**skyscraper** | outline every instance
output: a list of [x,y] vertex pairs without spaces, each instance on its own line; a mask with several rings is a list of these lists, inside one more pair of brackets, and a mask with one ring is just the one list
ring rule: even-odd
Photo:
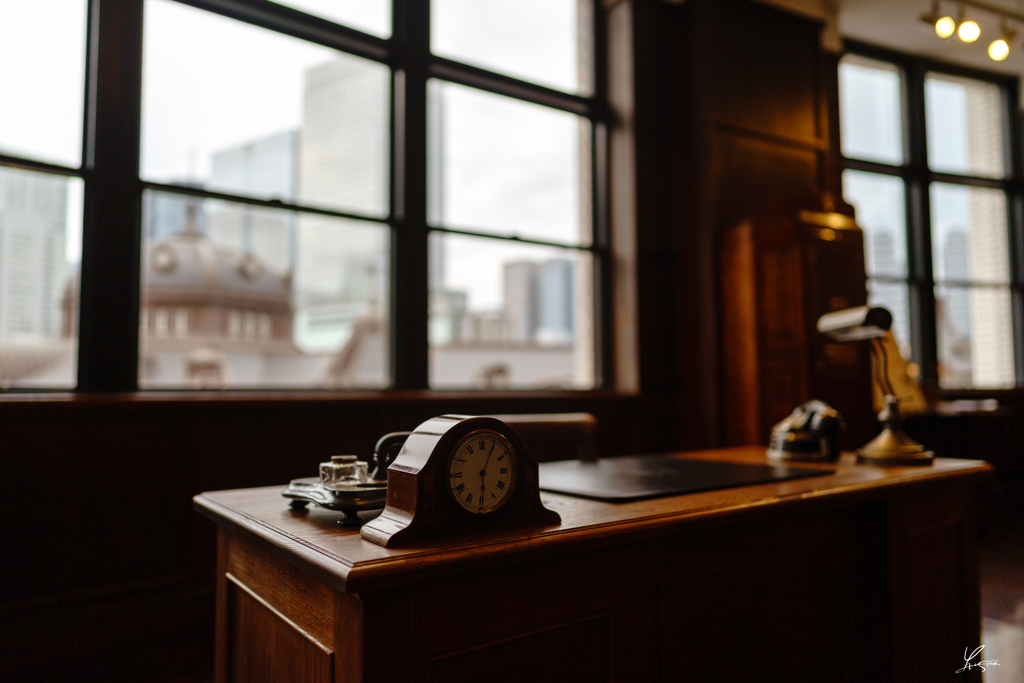
[[186,228],[190,208],[194,209],[195,230],[201,234],[207,234],[207,224],[204,209],[204,198],[153,191],[146,191],[143,196],[143,238],[147,240],[161,241],[182,233]]
[[519,342],[538,342],[544,344],[568,344],[573,340],[574,320],[574,269],[571,261],[567,259],[552,259],[541,262],[522,261],[506,263],[504,267],[504,316],[507,340]]
[[[304,76],[303,114],[299,148],[299,195],[305,203],[372,215],[386,215],[388,203],[388,159],[387,128],[390,82],[385,68],[377,68],[353,57],[341,57],[306,69]],[[306,350],[334,350],[348,338],[355,319],[386,308],[388,273],[388,232],[385,226],[305,214],[299,218],[296,257],[295,294],[296,304],[295,341]]]
[[[297,188],[299,132],[291,130],[248,142],[213,154],[211,160],[210,186],[215,189],[289,201],[294,200]],[[296,261],[296,217],[289,211],[211,201],[209,205],[209,236],[216,242],[256,256],[279,273],[292,272]]]
[[505,262],[503,287],[504,291],[504,314],[507,340],[522,342],[534,341],[538,322],[537,289],[537,264],[529,261]]
[[[943,252],[943,259],[944,279],[962,282],[970,280],[967,236],[963,230],[955,230],[948,233],[946,237]],[[946,292],[946,314],[948,321],[952,326],[955,334],[969,340],[971,336],[970,311],[970,300],[969,291],[965,288],[948,288]]]
[[63,177],[0,167],[0,338],[19,337],[58,337],[61,333],[61,301],[67,276],[66,249],[66,233],[68,180]]
[[552,259],[539,264],[537,273],[538,321],[537,340],[542,343],[557,344],[567,344],[573,341],[574,335],[574,270],[572,262],[568,259]]

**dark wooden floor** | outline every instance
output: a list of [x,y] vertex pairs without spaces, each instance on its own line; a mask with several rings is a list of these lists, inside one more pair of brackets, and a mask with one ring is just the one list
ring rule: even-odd
[[999,665],[988,668],[984,675],[985,683],[1024,683],[1024,520],[1018,520],[1017,524],[993,533],[983,540],[980,550],[980,572],[982,597],[984,658],[998,661]]

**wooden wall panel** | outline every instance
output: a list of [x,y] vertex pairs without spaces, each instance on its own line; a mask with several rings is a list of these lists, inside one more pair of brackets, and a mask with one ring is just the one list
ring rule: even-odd
[[818,173],[818,160],[814,147],[783,139],[776,140],[757,137],[744,130],[734,130],[715,125],[713,132],[716,156],[713,177],[717,192],[716,232],[738,221],[759,216],[771,210],[811,196],[816,184]]
[[[115,584],[130,584],[153,577],[189,574],[189,525],[182,523],[191,517],[191,502],[185,494],[191,487],[189,441],[174,422],[156,417],[127,421],[112,415],[83,415],[78,419],[61,422],[35,418],[12,421],[0,427],[3,437],[3,455],[0,459],[0,479],[7,484],[0,508],[4,520],[15,520],[4,534],[5,555],[32,559],[20,562],[0,562],[0,604]],[[127,550],[147,538],[161,538],[143,553],[133,553],[131,562],[123,561]]]
[[715,59],[708,63],[712,81],[717,82],[713,97],[713,116],[720,122],[746,130],[815,144],[819,136],[817,85],[818,67],[816,56],[820,53],[818,29],[814,23],[754,2],[729,0],[714,0],[715,9],[707,26]]
[[669,448],[707,448],[723,444],[725,416],[736,407],[722,403],[722,370],[719,328],[728,312],[721,305],[717,256],[720,231],[740,220],[811,198],[816,189],[832,189],[838,152],[832,145],[829,84],[835,81],[836,60],[824,54],[819,44],[820,24],[747,0],[690,0],[686,3],[634,2],[637,190],[638,287],[642,400],[645,404],[645,431]]

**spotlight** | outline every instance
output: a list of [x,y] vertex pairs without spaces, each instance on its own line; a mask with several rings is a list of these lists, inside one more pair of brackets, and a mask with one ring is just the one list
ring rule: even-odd
[[937,19],[934,23],[936,33],[939,37],[944,39],[952,36],[956,29],[956,22],[951,16],[944,16]]
[[938,0],[933,0],[932,5],[930,10],[919,17],[920,21],[934,28],[937,35],[942,38],[948,38],[956,31],[956,22],[952,17],[944,15],[940,13]]
[[1006,40],[1000,38],[990,44],[988,48],[988,53],[991,59],[998,61],[1004,60],[1009,55],[1009,46]]
[[1010,46],[1016,36],[1016,32],[1010,29],[1003,23],[1001,26],[1001,37],[991,43],[988,48],[988,53],[991,59],[995,61],[1001,61],[1007,58],[1010,51]]
[[957,32],[960,39],[966,43],[972,43],[977,40],[981,33],[979,25],[973,20],[960,21]]

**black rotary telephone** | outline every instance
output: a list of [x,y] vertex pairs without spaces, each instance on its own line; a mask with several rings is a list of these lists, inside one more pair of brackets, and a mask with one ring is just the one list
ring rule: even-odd
[[777,460],[834,461],[838,459],[840,452],[838,441],[841,430],[846,426],[840,413],[822,400],[811,400],[799,406],[787,417],[773,427],[767,456]]

